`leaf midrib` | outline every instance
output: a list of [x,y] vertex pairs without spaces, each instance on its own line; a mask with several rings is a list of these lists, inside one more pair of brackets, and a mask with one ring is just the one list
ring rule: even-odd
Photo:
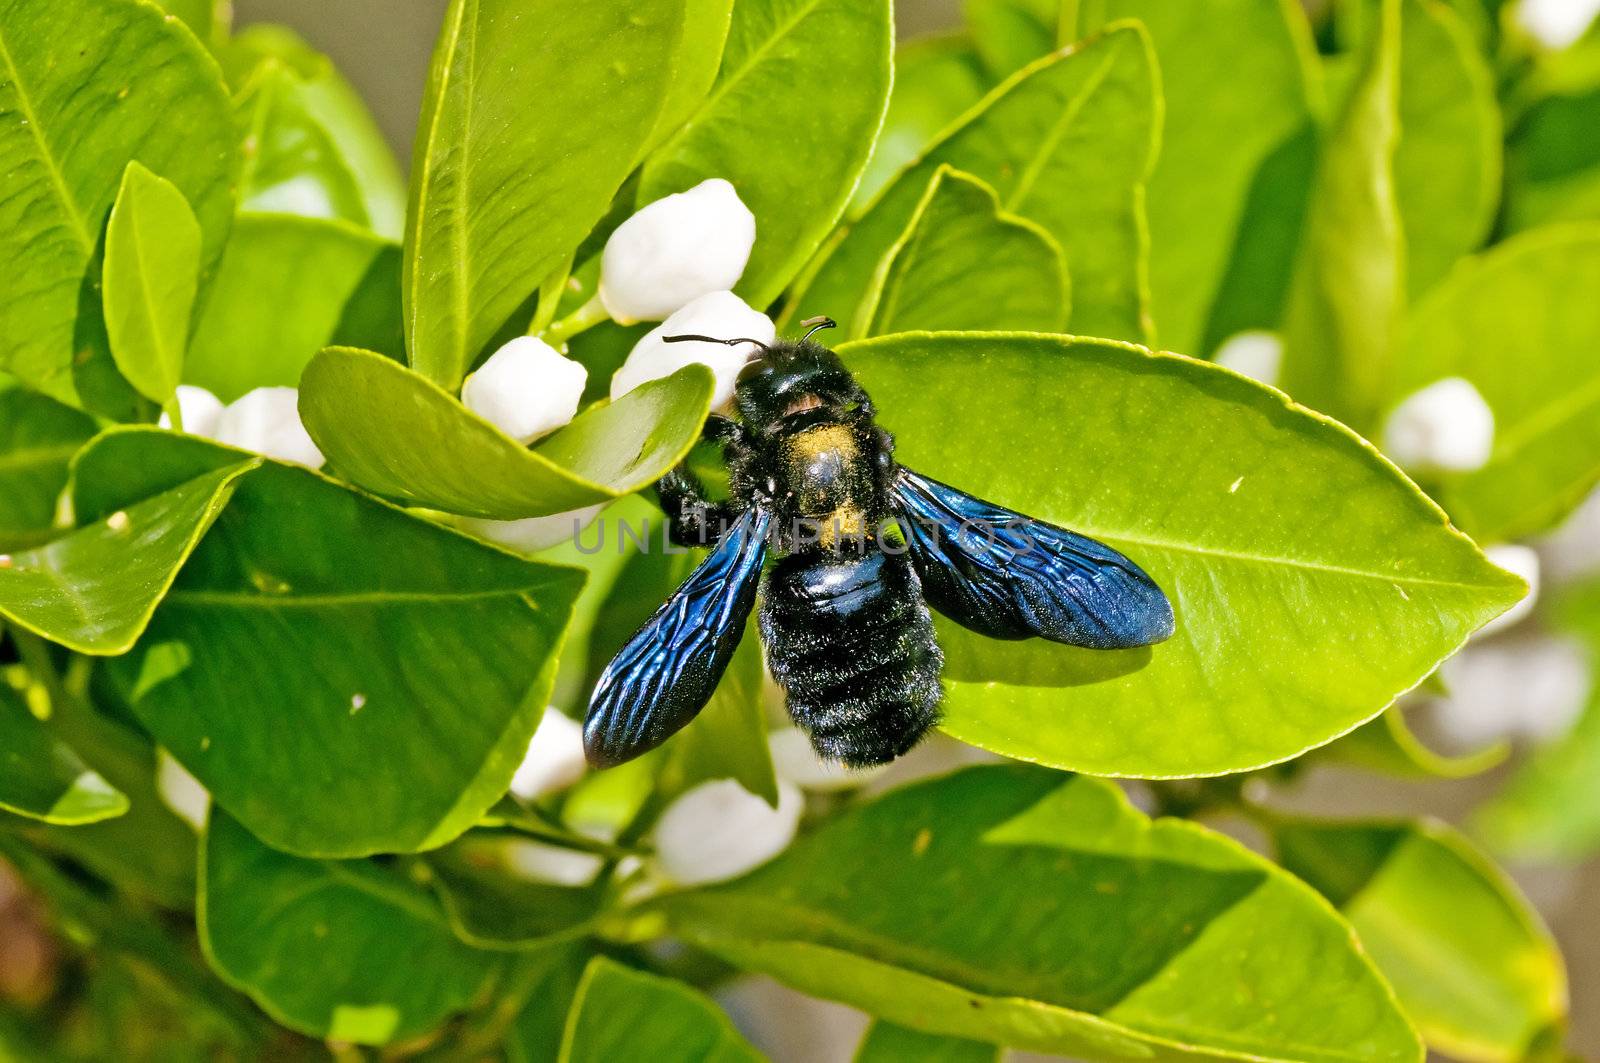
[[1119,58],[1119,53],[1113,50],[1102,61],[1099,66],[1085,81],[1077,94],[1055,123],[1013,188],[1001,203],[1001,209],[1015,212],[1021,203],[1032,191],[1048,160],[1053,156],[1067,132],[1075,122],[1090,98],[1097,92]]
[[74,236],[85,256],[92,255],[96,241],[89,234],[86,220],[68,186],[60,166],[43,137],[43,131],[28,91],[20,75],[4,33],[0,31],[0,55],[3,59],[21,109],[27,121],[30,133],[38,149],[38,155],[48,171]]

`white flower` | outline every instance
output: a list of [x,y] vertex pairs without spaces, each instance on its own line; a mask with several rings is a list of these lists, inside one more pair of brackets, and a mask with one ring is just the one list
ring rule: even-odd
[[559,544],[572,541],[595,520],[608,503],[600,503],[593,506],[548,516],[508,521],[498,521],[475,518],[463,518],[460,525],[479,537],[523,553],[535,553]]
[[1493,446],[1495,425],[1493,412],[1473,385],[1465,379],[1454,377],[1438,381],[1416,392],[1401,402],[1389,416],[1383,431],[1384,451],[1398,464],[1408,469],[1466,472],[1483,467],[1489,459]]
[[504,868],[515,876],[526,880],[576,888],[586,886],[593,882],[603,867],[604,861],[599,855],[564,848],[530,840],[519,839],[506,844],[501,854]]
[[1441,676],[1450,694],[1431,705],[1432,718],[1443,735],[1455,748],[1476,749],[1501,739],[1521,737],[1537,741],[1553,740],[1571,727],[1587,702],[1591,681],[1587,654],[1576,640],[1542,637],[1516,637],[1471,645],[1441,666]]
[[731,404],[740,371],[758,350],[753,344],[730,345],[695,341],[667,343],[664,337],[689,334],[703,335],[719,339],[747,338],[770,344],[777,334],[772,321],[729,291],[717,291],[702,296],[675,313],[662,324],[640,339],[612,380],[611,397],[616,399],[649,381],[665,377],[687,365],[696,362],[710,366],[716,378],[711,404],[714,410],[724,410]]
[[887,766],[853,770],[839,762],[819,757],[808,736],[798,728],[788,727],[770,732],[768,741],[775,771],[778,776],[806,790],[821,792],[841,791],[863,786],[881,773]]
[[1283,346],[1281,337],[1276,333],[1264,331],[1247,331],[1236,334],[1224,342],[1213,357],[1216,363],[1262,383],[1275,386],[1279,375]]
[[1522,0],[1516,7],[1515,16],[1518,24],[1543,45],[1552,50],[1559,50],[1576,43],[1600,12],[1600,0]]
[[531,741],[528,749],[510,784],[510,792],[520,799],[530,802],[563,789],[577,782],[587,770],[580,725],[553,708],[547,708]]
[[1497,566],[1523,578],[1529,585],[1528,594],[1504,613],[1492,620],[1477,632],[1478,636],[1504,630],[1516,624],[1532,612],[1538,596],[1540,580],[1540,558],[1532,548],[1515,544],[1501,544],[1485,547],[1485,553],[1490,561]]
[[713,177],[684,192],[665,197],[642,208],[614,231],[604,248],[599,296],[607,312],[619,323],[663,319],[706,293],[733,288],[746,267],[756,235],[755,219],[728,181]]
[[681,886],[715,882],[737,877],[775,857],[789,846],[795,835],[803,808],[801,792],[790,782],[779,780],[779,803],[776,809],[729,778],[700,784],[686,792],[667,808],[654,828],[653,838],[660,870],[671,880]]
[[462,386],[461,399],[466,407],[524,445],[569,423],[576,415],[587,378],[586,368],[536,337],[524,336],[509,341],[491,356]]
[[164,749],[157,749],[157,790],[163,802],[177,815],[197,831],[203,830],[206,824],[210,801],[209,792],[183,765]]
[[[176,390],[176,397],[183,423],[183,429],[186,434],[203,437],[213,437],[217,423],[224,409],[224,403],[206,388],[189,385],[179,385]],[[159,427],[170,430],[173,426],[170,415],[164,412],[158,421]]]
[[316,469],[324,464],[325,458],[307,432],[299,416],[297,389],[289,387],[263,387],[251,391],[225,408],[216,423],[214,438],[218,441],[271,458]]

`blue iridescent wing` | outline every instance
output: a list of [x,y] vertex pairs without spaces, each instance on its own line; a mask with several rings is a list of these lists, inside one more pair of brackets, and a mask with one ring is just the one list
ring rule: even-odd
[[1102,543],[972,496],[901,467],[894,490],[895,504],[927,602],[942,614],[979,633],[1004,640],[1037,636],[1064,644],[1100,649],[1132,648],[1164,641],[1174,632],[1173,609],[1161,589],[1134,562]]
[[755,598],[766,549],[769,515],[751,509],[729,528],[708,556],[650,619],[629,639],[603,672],[593,693],[584,726],[585,755],[596,767],[608,767],[632,759],[658,746],[692,720],[708,702],[738,645]]

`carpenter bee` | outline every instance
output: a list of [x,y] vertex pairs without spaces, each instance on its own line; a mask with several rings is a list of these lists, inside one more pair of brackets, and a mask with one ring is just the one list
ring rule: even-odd
[[1069,645],[1102,649],[1142,647],[1167,639],[1175,629],[1172,608],[1160,588],[1132,560],[1096,541],[962,492],[896,463],[892,436],[876,424],[873,402],[833,352],[810,338],[834,322],[816,318],[803,338],[772,343],[684,335],[667,340],[754,344],[761,354],[742,373],[734,395],[738,420],[712,416],[704,437],[721,444],[729,473],[728,500],[715,501],[685,462],[656,485],[672,542],[710,547],[709,556],[623,646],[599,678],[583,727],[587,757],[600,768],[627,761],[661,744],[695,717],[711,696],[738,645],[755,602],[768,555],[777,557],[762,586],[759,625],[770,670],[785,693],[789,711],[823,757],[857,767],[888,762],[910,749],[939,719],[943,657],[927,606],[970,629],[996,639],[1042,638]]

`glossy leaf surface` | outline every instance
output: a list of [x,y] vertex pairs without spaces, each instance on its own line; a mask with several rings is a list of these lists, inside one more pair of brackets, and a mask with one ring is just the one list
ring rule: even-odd
[[1027,335],[910,334],[846,345],[844,353],[897,439],[896,459],[925,475],[1102,541],[1128,556],[1162,586],[1177,613],[1177,635],[1151,649],[1111,652],[1076,649],[1037,641],[998,642],[941,623],[948,694],[944,728],[963,740],[1015,757],[1103,775],[1182,776],[1241,770],[1292,757],[1369,719],[1426,676],[1476,628],[1524,594],[1520,580],[1492,566],[1409,481],[1345,428],[1290,403],[1279,393],[1209,364],[1114,343]]
[[[682,30],[685,0],[642,0],[636,3],[571,5],[551,0],[453,0],[446,14],[419,126],[406,240],[404,286],[407,343],[413,368],[446,388],[459,384],[482,348],[550,272],[566,259],[608,207],[654,127],[671,81],[672,62]],[[528,106],[527,88],[541,86],[539,106]]]
[[710,402],[711,373],[697,364],[591,410],[529,451],[420,375],[378,354],[336,347],[320,354],[305,373],[300,409],[308,430],[336,468],[354,481],[381,494],[462,515],[507,520],[561,513],[630,493],[654,482],[686,454],[697,440]]
[[[913,1029],[1087,1059],[1248,1057],[1305,1060],[1421,1060],[1421,1047],[1344,923],[1308,888],[1236,844],[1193,824],[1142,817],[1107,783],[1012,765],[977,768],[899,789],[829,820],[773,862],[730,884],[666,897],[655,903],[686,938],[734,963]],[[1262,949],[1271,949],[1272,964],[1253,962]],[[974,898],[973,904],[950,904],[951,895]],[[1015,921],[1028,912],[1026,933]]]

